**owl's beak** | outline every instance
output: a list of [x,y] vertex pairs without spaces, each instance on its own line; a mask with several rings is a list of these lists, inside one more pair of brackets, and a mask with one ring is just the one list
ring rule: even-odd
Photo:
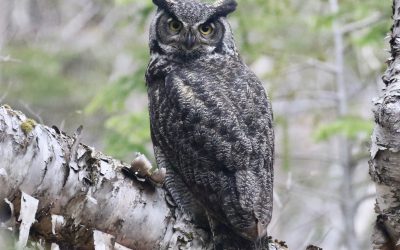
[[196,43],[196,36],[191,32],[193,31],[188,31],[185,37],[184,44],[184,45],[187,50],[192,50]]

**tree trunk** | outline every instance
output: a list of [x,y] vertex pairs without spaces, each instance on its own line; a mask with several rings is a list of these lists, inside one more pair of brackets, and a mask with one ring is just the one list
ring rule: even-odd
[[391,48],[391,56],[388,61],[388,68],[382,79],[386,86],[383,91],[382,95],[374,101],[374,111],[376,126],[372,137],[370,170],[370,174],[376,186],[377,197],[375,209],[377,214],[377,218],[373,234],[373,249],[400,249],[400,163],[400,70],[400,0],[393,0],[393,17],[394,23],[392,28],[390,44]]
[[[164,189],[155,187],[146,180],[138,177],[130,172],[131,166],[103,154],[79,142],[80,128],[72,138],[59,131],[56,127],[50,128],[36,123],[20,112],[12,110],[9,106],[1,106],[0,111],[0,249],[6,249],[16,241],[16,248],[22,248],[28,243],[28,235],[33,242],[43,241],[49,248],[51,243],[55,243],[62,249],[143,249],[211,249],[212,245],[210,233],[192,224],[189,219],[180,212],[168,198]],[[270,244],[270,249],[287,249],[279,244]]]

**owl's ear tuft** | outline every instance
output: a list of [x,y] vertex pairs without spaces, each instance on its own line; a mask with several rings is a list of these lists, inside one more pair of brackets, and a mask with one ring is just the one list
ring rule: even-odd
[[153,3],[159,7],[159,8],[164,9],[168,9],[172,5],[176,3],[176,1],[174,0],[153,0]]
[[214,3],[214,6],[216,10],[215,16],[226,16],[236,10],[237,4],[238,3],[234,0],[219,0]]

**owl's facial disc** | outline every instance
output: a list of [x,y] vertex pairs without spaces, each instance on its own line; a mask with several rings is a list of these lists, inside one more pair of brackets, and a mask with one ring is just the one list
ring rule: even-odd
[[177,54],[208,53],[214,51],[222,41],[225,30],[223,25],[219,19],[215,19],[207,20],[204,22],[201,21],[196,23],[181,21],[176,17],[166,12],[160,16],[157,23],[157,39],[161,47],[168,53]]

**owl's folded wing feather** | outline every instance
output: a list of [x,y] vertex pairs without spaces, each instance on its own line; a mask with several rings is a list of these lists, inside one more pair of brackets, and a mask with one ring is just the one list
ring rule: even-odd
[[[171,128],[173,139],[167,140],[170,142],[164,149],[172,151],[170,160],[176,167],[190,191],[218,217],[229,222],[237,228],[253,228],[255,221],[262,221],[266,226],[269,222],[272,209],[272,192],[273,172],[272,168],[273,138],[270,112],[269,107],[265,105],[268,101],[264,91],[256,78],[251,80],[256,82],[243,81],[239,83],[232,82],[230,86],[203,84],[203,80],[210,82],[211,78],[218,79],[217,76],[209,75],[205,76],[182,72],[169,75],[166,79],[165,84],[169,105],[174,108]],[[233,81],[241,81],[237,76]]]

